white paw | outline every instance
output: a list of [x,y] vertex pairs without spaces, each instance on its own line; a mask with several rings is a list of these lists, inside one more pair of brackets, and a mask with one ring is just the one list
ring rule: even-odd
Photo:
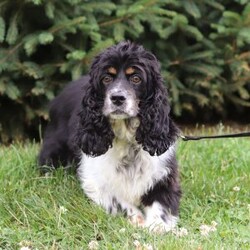
[[144,227],[145,223],[145,219],[144,216],[141,211],[136,208],[129,208],[127,212],[127,214],[128,218],[131,223],[132,224],[136,226],[143,227]]
[[168,219],[165,221],[164,222],[161,218],[157,218],[152,221],[153,220],[147,220],[145,224],[146,228],[147,226],[151,232],[153,232],[161,234],[168,232],[175,228],[175,227],[177,223],[177,217],[170,215],[168,215]]
[[160,233],[160,234],[165,233],[170,231],[176,226],[178,218],[166,212],[162,206],[162,205],[157,202],[153,202],[152,206],[146,208],[145,211],[146,214],[145,227],[147,227],[151,232]]

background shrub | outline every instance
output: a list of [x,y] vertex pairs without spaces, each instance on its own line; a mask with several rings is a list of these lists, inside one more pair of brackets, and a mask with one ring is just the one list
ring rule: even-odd
[[219,1],[207,0],[202,1],[196,0],[162,0],[157,1],[149,0],[134,1],[130,0],[110,1],[62,0],[58,1],[48,0],[1,0],[0,5],[0,128],[1,135],[0,140],[5,142],[13,138],[19,138],[27,136],[38,137],[39,125],[48,119],[47,110],[47,104],[62,88],[69,80],[78,78],[86,72],[93,56],[108,46],[125,39],[129,39],[141,43],[156,54],[162,65],[162,72],[169,90],[173,107],[173,115],[195,121],[199,119],[211,119],[211,114],[216,113],[219,118],[230,118],[249,117],[250,105],[250,5],[247,0],[223,0]]

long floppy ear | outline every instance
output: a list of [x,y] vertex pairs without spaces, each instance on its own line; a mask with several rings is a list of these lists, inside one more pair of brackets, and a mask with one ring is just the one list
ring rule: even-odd
[[179,131],[178,129],[171,119],[169,118],[170,106],[167,99],[167,91],[164,87],[162,78],[159,73],[157,69],[151,67],[151,74],[154,76],[151,79],[153,85],[154,93],[149,96],[146,100],[141,101],[139,117],[140,117],[140,125],[136,133],[136,139],[138,143],[142,144],[144,150],[148,151],[150,155],[161,155],[176,141]]
[[85,92],[82,102],[82,108],[79,114],[79,122],[78,127],[76,132],[75,141],[79,148],[86,154],[92,156],[98,156],[103,154],[107,152],[110,147],[112,147],[112,143],[114,136],[111,126],[107,118],[102,115],[103,100],[98,95],[94,89],[93,85],[90,85]]

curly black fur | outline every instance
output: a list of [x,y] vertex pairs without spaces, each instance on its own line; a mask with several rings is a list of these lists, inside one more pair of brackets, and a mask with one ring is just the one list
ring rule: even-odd
[[141,124],[137,131],[136,136],[136,140],[143,145],[144,150],[148,151],[152,155],[160,155],[166,151],[175,141],[178,134],[178,130],[171,119],[169,117],[170,107],[167,98],[168,94],[163,84],[163,80],[160,74],[160,68],[158,63],[155,57],[151,57],[151,60],[149,61],[149,65],[147,65],[150,84],[151,86],[151,91],[152,95],[150,95],[140,102],[140,111],[139,115]]
[[111,126],[107,117],[104,117],[102,113],[103,101],[102,99],[98,100],[97,94],[92,87],[88,88],[82,101],[82,109],[79,115],[80,120],[79,121],[78,126],[75,137],[75,142],[84,153],[88,155],[94,156],[98,156],[103,154],[108,151],[108,149],[112,146],[112,142],[114,138],[114,134],[111,128]]

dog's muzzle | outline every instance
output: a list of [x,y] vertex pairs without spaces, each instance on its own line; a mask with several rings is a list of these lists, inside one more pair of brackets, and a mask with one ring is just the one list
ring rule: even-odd
[[114,88],[116,89],[109,90],[106,95],[104,103],[103,111],[104,115],[109,116],[112,118],[117,119],[123,119],[136,116],[138,112],[138,106],[135,95],[131,90],[131,92],[124,89],[118,89]]

